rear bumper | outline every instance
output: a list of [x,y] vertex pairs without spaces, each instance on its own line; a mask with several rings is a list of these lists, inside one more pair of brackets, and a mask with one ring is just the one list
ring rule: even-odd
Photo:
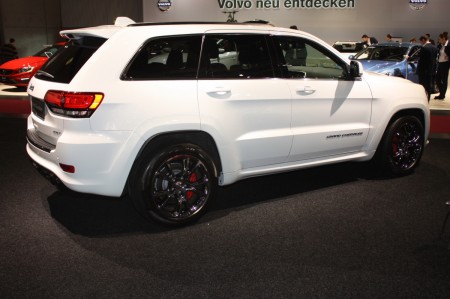
[[[123,195],[128,175],[136,155],[135,148],[139,139],[130,132],[106,132],[77,134],[66,131],[62,134],[57,143],[53,145],[41,139],[35,131],[33,124],[29,122],[27,134],[28,142],[26,148],[28,154],[36,168],[53,183],[57,185],[62,184],[73,191],[108,196],[119,197]],[[71,173],[64,171],[61,164],[74,166],[75,172]]]

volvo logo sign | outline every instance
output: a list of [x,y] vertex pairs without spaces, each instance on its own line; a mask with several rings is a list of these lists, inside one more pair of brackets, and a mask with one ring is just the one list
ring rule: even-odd
[[172,0],[158,0],[157,4],[159,9],[164,12],[169,10],[170,9],[172,4],[171,1]]
[[419,10],[417,11],[424,9],[427,4],[428,4],[428,0],[409,0],[410,7],[414,10]]

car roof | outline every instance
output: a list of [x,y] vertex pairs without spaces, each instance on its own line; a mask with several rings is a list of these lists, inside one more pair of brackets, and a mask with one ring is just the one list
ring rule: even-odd
[[121,20],[121,22],[117,22],[113,25],[106,25],[60,31],[61,36],[70,40],[85,37],[97,37],[107,39],[122,31],[126,36],[130,36],[131,31],[135,31],[134,37],[140,34],[151,34],[160,35],[162,31],[164,35],[173,35],[196,34],[232,32],[239,33],[263,32],[276,35],[282,33],[284,34],[307,37],[328,47],[330,51],[339,52],[319,38],[309,33],[300,30],[283,27],[277,27],[269,23],[258,21],[252,21],[240,23],[216,22],[173,22],[151,23],[136,23],[126,17],[126,20]]
[[249,24],[254,25],[269,26],[274,27],[273,25],[265,21],[257,20],[253,20],[255,21],[248,21],[240,23],[220,22],[198,21],[191,21],[169,22],[146,22],[129,24],[128,26],[130,27],[143,26],[150,26],[171,25],[217,25],[217,24],[221,25],[234,26],[243,25],[247,25]]
[[215,22],[161,22],[123,23],[117,23],[114,25],[106,25],[66,30],[61,31],[60,35],[69,39],[73,39],[79,36],[90,36],[108,39],[119,31],[124,29],[131,30],[134,28],[150,28],[153,30],[161,26],[169,28],[182,27],[182,32],[187,32],[190,30],[193,32],[205,32],[211,30],[227,30],[231,29],[236,30],[257,30],[266,29],[270,31],[277,31],[281,30],[294,33],[299,33],[310,36],[308,33],[297,30],[287,28],[277,27],[269,23],[252,21],[239,23]]

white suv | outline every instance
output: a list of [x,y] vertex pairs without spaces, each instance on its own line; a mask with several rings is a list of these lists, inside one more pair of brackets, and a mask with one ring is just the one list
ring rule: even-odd
[[[409,173],[418,165],[428,136],[429,126],[429,108],[424,88],[404,79],[363,72],[359,62],[349,62],[334,49],[318,38],[300,31],[258,24],[190,23],[138,24],[108,26],[62,31],[62,35],[70,39],[70,43],[49,60],[30,82],[28,89],[32,105],[32,113],[28,119],[27,151],[37,167],[58,182],[75,191],[111,196],[127,195],[144,216],[166,224],[179,225],[193,221],[203,214],[218,188],[245,178],[346,161],[366,161],[374,159],[383,170],[398,175]],[[235,64],[220,62],[229,52]]]

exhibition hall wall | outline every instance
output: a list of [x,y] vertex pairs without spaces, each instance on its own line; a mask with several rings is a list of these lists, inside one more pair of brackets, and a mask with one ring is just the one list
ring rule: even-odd
[[[265,1],[251,0],[171,0],[171,8],[164,12],[159,9],[157,5],[158,0],[143,0],[144,21],[152,22],[167,21],[226,21],[228,15],[225,11],[237,11],[234,16],[239,22],[256,19],[266,20],[278,26],[285,27],[296,25],[300,29],[318,36],[329,43],[339,40],[360,40],[363,34],[374,36],[380,41],[384,40],[387,33],[403,38],[408,41],[413,37],[417,38],[426,33],[430,33],[436,40],[439,33],[450,30],[448,21],[450,8],[450,0],[427,0],[428,4],[421,10],[416,10],[411,7],[410,0],[272,0]],[[341,8],[324,7],[341,4]],[[322,7],[316,8],[306,8],[314,5]]]
[[0,41],[2,45],[11,38],[16,39],[16,47],[18,48],[19,56],[26,56],[31,55],[42,49],[44,45],[50,44],[57,40],[59,31],[61,27],[61,13],[60,0],[16,0],[12,1],[8,0],[0,0]]
[[[294,25],[323,39],[330,44],[338,40],[360,40],[363,34],[374,36],[381,42],[388,32],[396,37],[402,37],[405,41],[429,32],[436,40],[438,34],[444,31],[449,31],[448,13],[450,9],[450,0],[247,0],[88,0],[0,0],[0,40],[2,44],[11,37],[15,37],[20,57],[33,54],[47,44],[51,44],[59,39],[58,32],[62,29],[112,24],[117,16],[127,16],[138,22],[197,21],[226,21],[229,13],[235,11],[234,18],[239,21],[262,19],[283,27]],[[421,11],[411,8],[410,1],[428,1]],[[161,10],[158,4],[171,4],[165,12]]]
[[1,45],[12,37],[16,39],[16,45],[20,57],[28,56],[33,54],[42,49],[44,45],[48,45],[60,40],[59,32],[63,29],[112,24],[117,16],[127,16],[139,22],[142,22],[143,8],[142,0],[49,0],[0,0],[0,39]]

